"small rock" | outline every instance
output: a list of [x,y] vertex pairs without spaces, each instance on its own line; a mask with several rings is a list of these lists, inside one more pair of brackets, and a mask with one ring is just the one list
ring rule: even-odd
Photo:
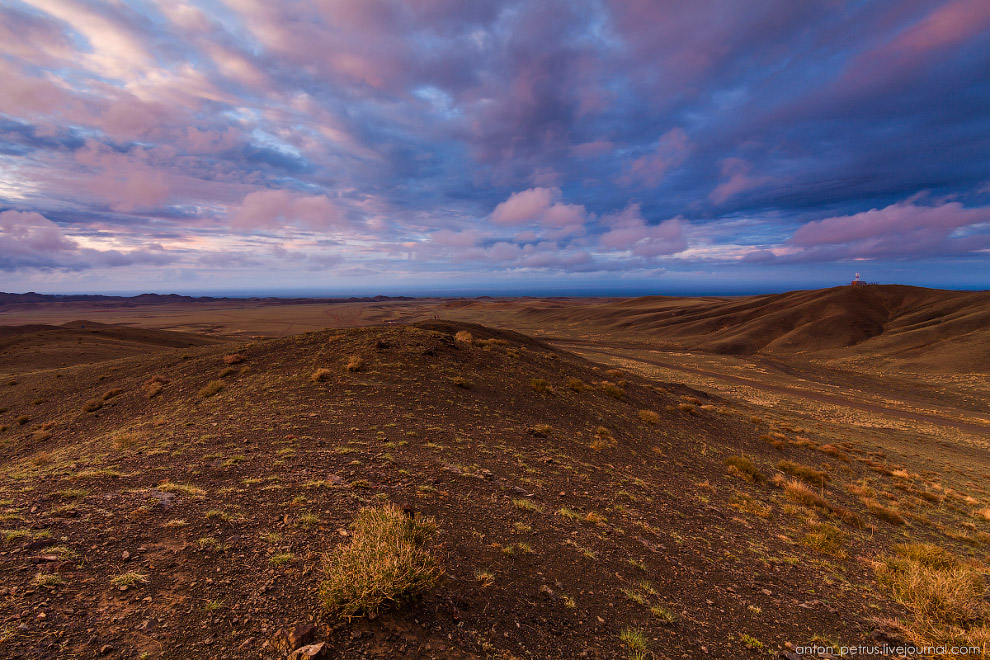
[[770,589],[764,588],[765,589],[761,589],[761,593],[767,596],[771,596],[773,593]]
[[788,651],[780,653],[780,657],[786,660],[802,660],[802,656],[795,653]]
[[312,660],[326,657],[325,652],[326,646],[326,642],[320,642],[318,643],[309,645],[298,648],[292,654],[288,656],[288,660]]
[[552,598],[554,594],[553,590],[552,590],[548,585],[544,584],[540,586],[539,591],[543,594],[547,596],[548,598]]
[[131,555],[130,555],[129,551],[126,550],[122,552],[122,559],[126,561],[127,560],[129,559]]

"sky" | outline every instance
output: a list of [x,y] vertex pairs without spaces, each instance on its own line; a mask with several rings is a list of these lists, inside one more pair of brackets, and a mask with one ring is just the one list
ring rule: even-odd
[[866,281],[952,288],[990,288],[990,3],[985,0],[692,0],[567,0],[563,1],[433,0],[0,0],[0,290],[15,292],[294,292],[414,294],[743,293],[839,285],[859,272]]

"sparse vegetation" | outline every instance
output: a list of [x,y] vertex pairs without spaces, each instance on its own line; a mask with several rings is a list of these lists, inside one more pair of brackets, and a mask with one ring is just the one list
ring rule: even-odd
[[644,422],[650,425],[655,425],[659,424],[660,418],[659,414],[653,411],[647,410],[638,410],[638,417]]
[[326,368],[318,368],[310,375],[310,380],[317,383],[321,382],[325,382],[331,379],[332,373],[330,369]]
[[736,455],[737,456],[731,456],[725,459],[725,464],[728,468],[730,473],[740,476],[748,481],[759,483],[766,481],[766,477],[752,461],[748,457]]
[[541,378],[534,378],[530,380],[530,387],[535,391],[542,394],[549,393],[551,389],[550,383],[546,380]]
[[211,380],[199,390],[198,395],[202,398],[212,397],[224,389],[224,383],[220,380]]
[[103,400],[101,399],[94,398],[86,401],[83,406],[83,411],[87,413],[91,413],[96,411],[103,407]]
[[443,571],[436,558],[427,546],[436,528],[436,523],[430,518],[415,519],[404,514],[402,510],[390,503],[380,507],[361,509],[352,525],[353,531],[350,542],[334,549],[326,557],[325,579],[321,583],[320,598],[327,610],[346,618],[376,613],[384,606],[398,603],[430,588],[436,584]]
[[828,474],[805,465],[800,464],[789,460],[781,460],[777,465],[778,469],[785,473],[798,478],[812,485],[822,487],[830,478]]
[[356,372],[360,371],[364,368],[365,364],[364,358],[358,355],[352,355],[349,359],[345,369],[349,372]]

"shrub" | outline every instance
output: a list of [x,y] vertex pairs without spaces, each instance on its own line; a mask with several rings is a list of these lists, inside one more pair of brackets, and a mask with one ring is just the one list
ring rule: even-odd
[[311,374],[310,379],[314,382],[324,382],[330,379],[332,375],[331,370],[326,368],[318,368]]
[[361,370],[365,365],[365,361],[361,356],[357,355],[352,355],[347,363],[346,368],[348,372],[356,372]]
[[454,336],[455,341],[471,344],[473,341],[473,336],[471,332],[464,330],[462,330],[457,332]]
[[821,487],[830,479],[829,475],[824,472],[816,470],[810,467],[788,460],[781,460],[777,465],[778,469],[790,475],[798,478],[812,485]]
[[103,405],[103,401],[100,399],[90,399],[85,402],[83,407],[83,411],[89,413],[94,412],[100,409]]
[[465,389],[472,389],[473,384],[470,380],[462,376],[457,376],[452,378],[452,382],[458,387]]
[[388,504],[381,507],[361,509],[353,524],[353,533],[349,544],[338,546],[326,556],[326,573],[320,589],[320,600],[327,610],[348,619],[365,614],[376,615],[383,606],[399,603],[434,586],[443,572],[434,555],[426,547],[436,529],[434,519],[416,519],[409,517],[395,505]]
[[202,398],[207,398],[215,395],[221,391],[224,387],[224,383],[220,380],[211,380],[199,390],[198,394]]
[[692,414],[696,414],[696,405],[689,403],[682,403],[677,404],[677,409],[683,412],[686,412]]
[[22,426],[31,420],[30,416],[26,415],[21,415],[16,417],[15,421],[18,425]]
[[733,469],[747,480],[752,482],[761,483],[765,481],[766,477],[748,457],[742,456],[730,456],[723,461],[730,469],[730,473]]
[[239,353],[235,353],[224,356],[223,360],[225,364],[230,365],[237,364],[242,362],[246,359],[244,355]]
[[659,423],[660,419],[658,413],[648,410],[639,410],[638,413],[639,418],[644,422],[650,425],[655,425]]

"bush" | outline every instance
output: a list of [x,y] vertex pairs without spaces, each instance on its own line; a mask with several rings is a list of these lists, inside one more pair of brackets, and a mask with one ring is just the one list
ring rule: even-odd
[[223,360],[225,364],[231,365],[240,363],[245,360],[245,356],[239,353],[235,353],[224,356]]
[[376,615],[383,606],[397,604],[434,586],[443,572],[434,555],[426,546],[436,529],[435,520],[428,518],[416,520],[394,505],[388,504],[381,507],[361,509],[354,522],[351,541],[334,549],[326,557],[326,574],[320,589],[320,599],[326,610],[348,619],[363,615]]
[[364,367],[365,363],[364,359],[360,356],[356,355],[352,355],[349,360],[348,364],[346,366],[347,372],[355,372],[360,371]]
[[102,399],[106,401],[119,395],[123,393],[123,389],[119,388],[114,388],[109,390],[103,394]]
[[16,417],[15,421],[18,425],[22,426],[31,420],[30,416],[26,415],[21,415]]
[[103,405],[103,401],[100,399],[91,399],[86,401],[83,407],[83,411],[89,413],[94,412],[100,409]]
[[473,341],[473,336],[471,332],[464,330],[457,332],[454,336],[455,341],[471,344]]

